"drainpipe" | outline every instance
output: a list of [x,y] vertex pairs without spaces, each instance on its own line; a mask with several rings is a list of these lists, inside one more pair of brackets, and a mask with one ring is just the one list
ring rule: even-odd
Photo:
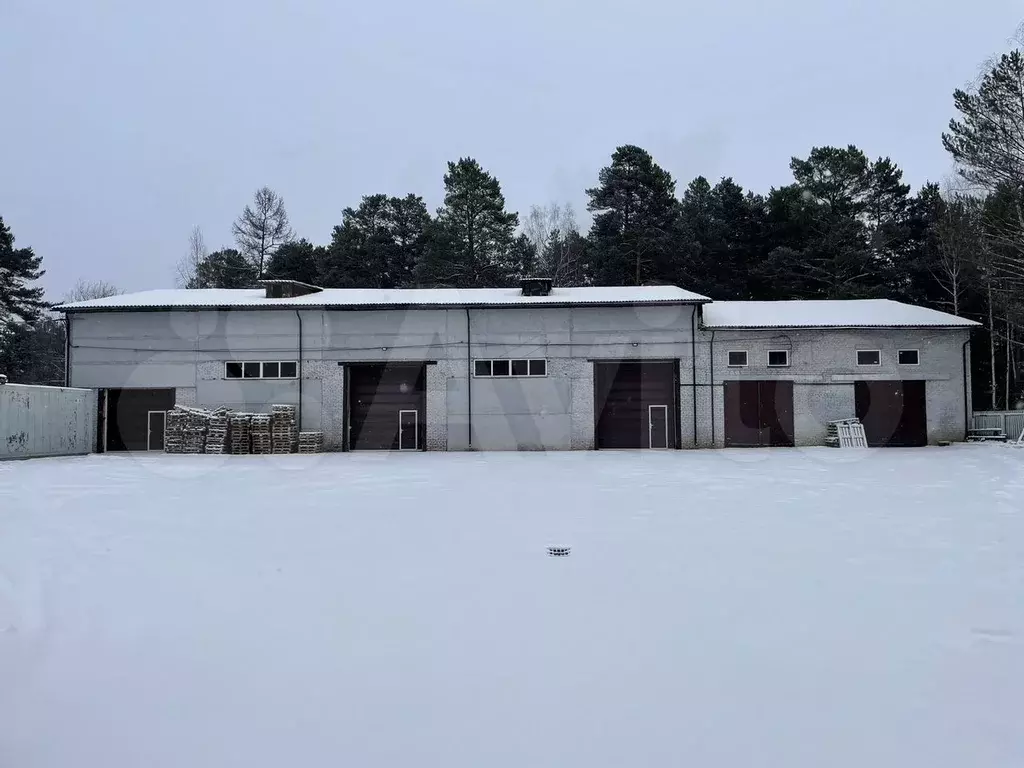
[[295,311],[298,322],[298,357],[297,361],[298,391],[297,421],[299,431],[302,431],[302,407],[303,353],[303,326],[300,310],[296,309]]
[[473,445],[472,438],[472,383],[473,377],[471,353],[471,332],[470,311],[469,306],[465,307],[467,340],[467,419],[468,441],[468,449],[472,450]]
[[714,342],[715,330],[711,330],[710,349],[710,391],[711,417],[712,447],[717,447],[716,438],[715,415],[714,392],[715,388],[714,369]]
[[711,333],[711,441],[712,447],[717,447],[718,443],[715,440],[715,333],[713,330]]
[[695,334],[697,309],[695,305],[692,309],[691,320],[691,340],[692,382],[691,392],[692,396],[693,426],[693,437],[694,447],[696,448],[698,444],[697,425],[697,409],[696,352],[696,345]]
[[965,404],[965,440],[971,427],[970,419],[971,407],[971,398],[968,389],[968,368],[967,353],[970,342],[970,337],[964,343],[962,349],[963,385]]
[[71,328],[70,315],[66,312],[64,316],[65,334],[65,356],[64,387],[71,387]]

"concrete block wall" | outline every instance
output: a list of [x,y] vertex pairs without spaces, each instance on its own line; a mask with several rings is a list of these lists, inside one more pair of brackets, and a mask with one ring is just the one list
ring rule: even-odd
[[[464,309],[422,310],[302,311],[302,429],[322,429],[328,449],[344,447],[344,363],[427,361],[426,430],[429,450],[465,450],[470,446],[468,400],[473,393],[473,449],[592,449],[594,445],[594,360],[678,359],[680,447],[706,447],[724,445],[724,381],[775,377],[794,381],[794,426],[798,445],[822,443],[826,421],[853,416],[853,382],[858,379],[925,379],[930,440],[963,438],[965,405],[963,389],[962,353],[966,330],[757,330],[697,332],[696,344],[691,344],[692,306],[659,307],[593,307],[471,310],[472,345],[467,348],[467,318]],[[228,380],[223,377],[225,360],[297,360],[299,324],[294,311],[85,313],[73,316],[72,385],[90,387],[174,387],[177,403],[266,411],[272,403],[298,404],[299,380]],[[469,359],[544,357],[548,363],[548,375],[541,378],[478,379],[471,376]],[[869,369],[856,366],[856,349],[880,349],[883,365]],[[790,367],[768,370],[765,359],[769,348],[790,350]],[[920,366],[900,366],[895,357],[899,349],[919,349]],[[749,366],[735,369],[726,366],[729,349],[747,350]]]
[[[794,442],[799,446],[823,444],[828,421],[856,416],[854,383],[859,380],[924,380],[926,384],[926,402],[929,442],[964,439],[966,402],[964,388],[963,345],[970,331],[958,329],[886,329],[774,330],[756,329],[714,332],[714,446],[724,447],[724,381],[765,379],[789,380],[794,382]],[[789,350],[790,366],[782,368],[767,368],[767,352],[776,349]],[[881,362],[880,366],[858,366],[857,350],[879,350]],[[920,365],[899,365],[898,350],[919,350]],[[729,350],[747,351],[747,367],[728,367]],[[700,344],[710,351],[712,334],[705,331]]]

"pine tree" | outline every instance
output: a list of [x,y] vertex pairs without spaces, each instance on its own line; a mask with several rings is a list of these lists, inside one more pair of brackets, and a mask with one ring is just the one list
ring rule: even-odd
[[41,257],[35,255],[32,248],[14,248],[15,238],[0,216],[0,326],[12,321],[31,323],[47,305],[43,300],[43,289],[27,285],[41,278],[43,274]]
[[1001,56],[981,78],[976,88],[969,90],[957,89],[954,93],[954,105],[962,118],[950,120],[949,132],[942,135],[943,144],[958,165],[958,173],[968,181],[990,192],[1002,187],[1019,188],[1024,181],[1024,56],[1018,49]]
[[722,299],[741,299],[750,296],[750,276],[755,273],[763,254],[764,200],[746,193],[730,178],[723,179],[713,187],[701,176],[689,183],[680,203],[680,240],[675,257],[675,282],[692,290]]
[[197,267],[194,283],[191,287],[198,288],[218,288],[231,289],[250,288],[254,286],[259,278],[257,270],[253,263],[237,250],[227,248],[209,254]]
[[524,233],[517,236],[510,245],[507,263],[505,283],[512,286],[517,285],[522,278],[536,276],[538,265],[538,258],[536,248],[528,236]]
[[255,268],[257,277],[263,276],[267,262],[280,246],[293,239],[293,234],[283,200],[277,193],[268,187],[262,187],[255,192],[253,206],[247,205],[231,229],[239,249]]
[[288,279],[311,284],[317,284],[318,276],[318,265],[322,248],[315,246],[305,239],[282,244],[271,257],[266,267],[266,277],[272,279]]
[[403,198],[377,194],[364,197],[357,209],[345,208],[342,223],[334,228],[331,243],[321,261],[321,283],[327,287],[361,287],[388,288],[405,287],[413,283],[413,272],[426,247],[430,218],[422,198],[410,194]]
[[637,146],[627,145],[618,147],[612,156],[611,164],[599,171],[599,185],[586,191],[590,199],[587,208],[595,214],[590,234],[591,250],[595,281],[605,285],[640,285],[651,281],[660,282],[672,279],[671,266],[677,219],[677,202],[674,197],[675,185],[670,174],[655,163],[648,152]]
[[471,158],[463,158],[456,162],[448,162],[448,172],[444,177],[445,193],[444,206],[438,210],[436,226],[433,231],[433,241],[416,270],[419,284],[458,287],[485,287],[505,284],[510,278],[510,251],[519,215],[505,211],[505,200],[497,179],[482,169],[478,162]]
[[906,271],[903,256],[907,187],[901,183],[901,172],[886,158],[872,164],[863,152],[852,145],[846,148],[814,147],[807,159],[794,158],[791,165],[796,184],[773,190],[768,199],[768,234],[773,246],[765,265],[764,275],[769,275],[793,297],[838,299],[875,297],[906,289]]

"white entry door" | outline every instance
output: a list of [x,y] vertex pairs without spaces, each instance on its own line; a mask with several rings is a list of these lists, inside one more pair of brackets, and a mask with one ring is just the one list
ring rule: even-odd
[[399,410],[399,450],[419,450],[418,422],[418,410]]
[[668,410],[668,405],[649,405],[649,440],[648,447],[652,449],[666,449],[669,447]]

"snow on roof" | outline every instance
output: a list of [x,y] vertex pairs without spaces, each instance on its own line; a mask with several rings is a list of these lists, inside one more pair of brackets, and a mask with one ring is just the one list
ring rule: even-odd
[[814,328],[837,327],[968,327],[980,325],[974,321],[932,309],[885,299],[865,300],[798,300],[776,301],[725,301],[708,304],[703,308],[703,325],[708,328]]
[[298,297],[267,299],[265,289],[175,289],[153,290],[70,303],[55,308],[63,311],[196,308],[257,308],[434,306],[443,307],[541,305],[549,304],[623,305],[709,302],[708,298],[675,286],[553,288],[548,296],[524,296],[519,288],[475,289],[327,289]]

